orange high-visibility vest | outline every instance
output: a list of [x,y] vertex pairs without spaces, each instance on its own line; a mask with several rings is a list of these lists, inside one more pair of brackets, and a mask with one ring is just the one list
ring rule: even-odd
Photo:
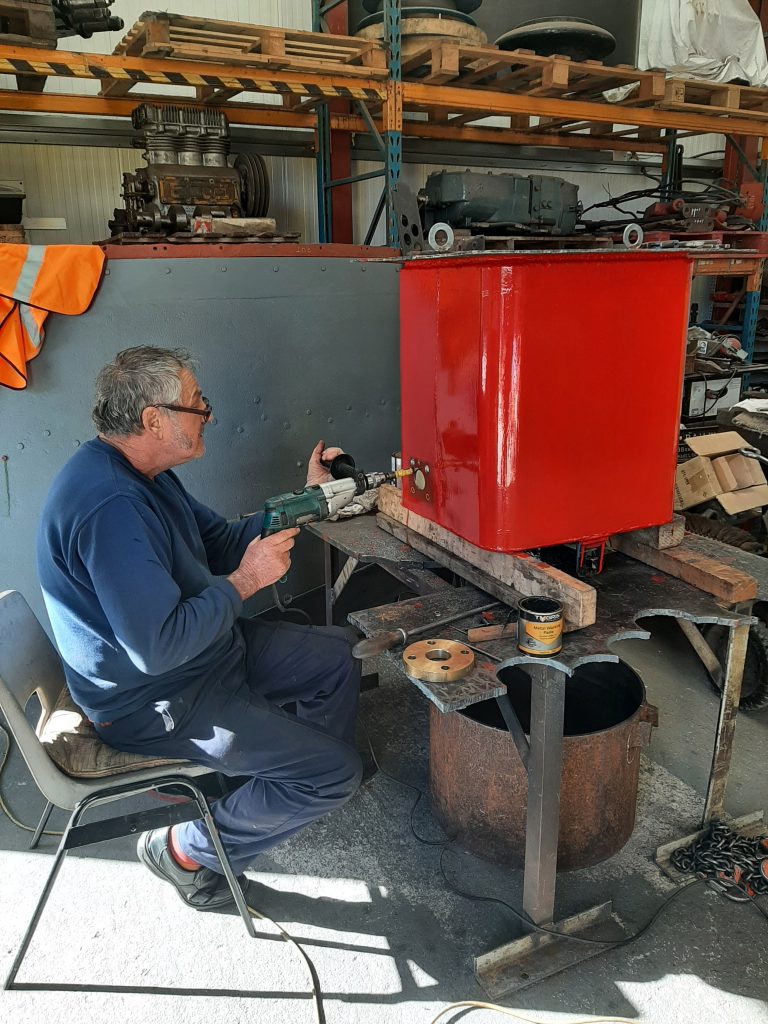
[[40,246],[13,244],[0,244],[0,384],[19,391],[27,386],[27,363],[38,355],[44,339],[44,324],[49,311],[77,316],[89,307],[100,281],[106,256],[99,247],[70,245]]

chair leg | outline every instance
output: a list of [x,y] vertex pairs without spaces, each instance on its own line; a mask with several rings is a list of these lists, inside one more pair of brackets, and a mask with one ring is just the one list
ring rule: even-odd
[[223,871],[231,890],[236,905],[250,937],[256,938],[253,920],[249,911],[243,894],[225,851],[216,825],[204,795],[198,786],[189,780],[184,781],[194,796],[208,829]]
[[35,849],[39,842],[54,806],[54,804],[48,801],[29,845],[29,849]]
[[3,990],[9,990],[14,987],[14,982],[35,932],[67,852],[67,840],[70,832],[80,819],[83,809],[82,805],[78,804],[73,811],[65,828],[50,871],[43,890],[37,904],[19,949],[4,983]]

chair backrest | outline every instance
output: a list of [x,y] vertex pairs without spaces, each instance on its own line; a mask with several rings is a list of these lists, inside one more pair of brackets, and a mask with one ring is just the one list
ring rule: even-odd
[[11,590],[0,593],[0,677],[23,710],[33,694],[37,695],[42,707],[42,716],[45,720],[50,714],[61,691],[66,684],[60,657],[27,602],[19,592]]

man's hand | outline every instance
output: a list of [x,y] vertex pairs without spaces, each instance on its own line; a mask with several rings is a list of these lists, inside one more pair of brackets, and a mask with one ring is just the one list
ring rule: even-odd
[[343,449],[336,447],[325,448],[324,441],[320,440],[315,447],[312,453],[308,464],[307,481],[308,486],[329,482],[332,478],[325,463],[330,464],[339,454],[344,454]]
[[248,545],[238,568],[228,578],[244,600],[281,579],[287,572],[291,564],[290,553],[299,532],[299,528],[290,528],[264,538],[257,538]]

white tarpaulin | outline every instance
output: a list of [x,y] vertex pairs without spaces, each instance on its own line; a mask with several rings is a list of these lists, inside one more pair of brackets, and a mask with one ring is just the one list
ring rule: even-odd
[[758,86],[768,86],[768,61],[762,27],[758,18],[746,0],[643,0],[638,65],[641,69],[663,68],[676,77],[697,78],[725,82],[741,79]]

